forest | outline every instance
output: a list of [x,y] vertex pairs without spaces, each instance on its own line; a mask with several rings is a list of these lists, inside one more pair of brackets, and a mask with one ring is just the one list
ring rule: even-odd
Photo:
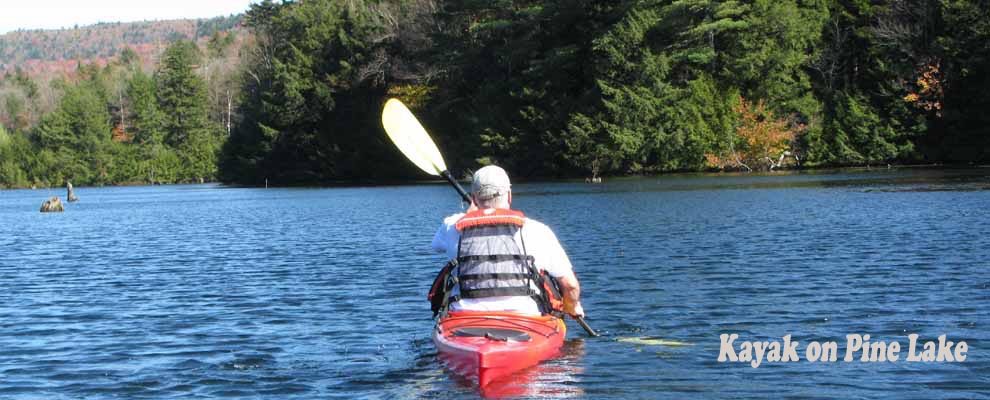
[[388,97],[399,97],[421,118],[457,174],[487,164],[500,164],[517,177],[544,178],[651,174],[672,171],[764,171],[777,169],[899,164],[980,164],[990,158],[990,17],[990,2],[979,0],[728,0],[522,1],[500,0],[316,0],[275,2],[267,0],[253,4],[239,19],[239,33],[216,28],[205,41],[176,40],[157,57],[151,68],[144,68],[128,47],[104,66],[81,64],[71,76],[41,83],[16,68],[0,79],[0,186],[89,185],[218,181],[234,184],[294,185],[422,178],[387,141],[380,124],[381,106]]
[[19,30],[0,35],[0,71],[9,66],[19,66],[23,70],[29,70],[26,65],[45,61],[68,60],[104,60],[118,55],[122,47],[130,47],[139,53],[159,43],[169,43],[180,39],[195,40],[202,37],[208,37],[215,32],[233,30],[240,23],[241,15],[234,15],[194,20],[175,20],[105,23],[67,29],[43,30]]

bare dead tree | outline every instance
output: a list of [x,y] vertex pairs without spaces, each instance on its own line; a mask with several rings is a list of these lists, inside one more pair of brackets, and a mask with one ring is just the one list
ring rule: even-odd
[[883,12],[878,13],[870,29],[877,45],[888,50],[897,52],[920,65],[925,62],[925,55],[931,53],[930,49],[933,44],[932,39],[937,21],[937,8],[931,0],[891,0]]
[[839,18],[832,18],[829,22],[828,27],[831,38],[830,43],[823,48],[809,66],[821,75],[829,91],[834,90],[836,77],[840,74],[843,51],[851,34],[851,27],[843,25]]
[[372,53],[371,59],[362,65],[354,79],[361,81],[371,80],[373,84],[383,84],[387,81],[427,82],[439,75],[442,71],[439,67],[423,61],[423,57],[416,57],[433,47],[433,36],[441,25],[435,17],[439,9],[436,0],[411,0],[398,2],[384,2],[366,5],[382,30],[368,39],[376,48]]

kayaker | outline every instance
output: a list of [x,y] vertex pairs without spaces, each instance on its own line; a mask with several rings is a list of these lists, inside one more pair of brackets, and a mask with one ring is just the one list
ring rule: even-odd
[[[584,317],[584,312],[580,300],[580,285],[567,256],[552,230],[541,222],[526,217],[520,212],[510,209],[512,196],[510,180],[504,169],[496,166],[486,166],[474,172],[471,193],[473,201],[467,213],[458,213],[445,218],[432,240],[433,251],[447,254],[448,259],[457,261],[450,272],[458,281],[451,289],[449,311],[508,311],[537,316],[546,311],[532,294],[539,289],[519,273],[528,255],[537,269],[543,270],[558,283],[563,299],[563,312],[575,318]],[[473,271],[465,275],[462,271]]]

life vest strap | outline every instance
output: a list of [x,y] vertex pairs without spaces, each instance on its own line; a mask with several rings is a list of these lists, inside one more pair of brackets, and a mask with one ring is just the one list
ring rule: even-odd
[[529,296],[533,294],[532,290],[528,287],[502,287],[498,288],[487,288],[464,290],[466,289],[461,288],[461,297],[470,299],[475,298],[495,297],[504,296]]
[[524,260],[532,262],[535,260],[533,256],[521,254],[517,255],[507,254],[499,254],[495,255],[473,255],[459,256],[456,260],[460,263],[471,261],[491,261],[496,262],[518,260]]
[[526,273],[482,273],[480,274],[464,274],[459,276],[459,279],[463,281],[468,280],[481,280],[504,279],[531,279],[533,275]]

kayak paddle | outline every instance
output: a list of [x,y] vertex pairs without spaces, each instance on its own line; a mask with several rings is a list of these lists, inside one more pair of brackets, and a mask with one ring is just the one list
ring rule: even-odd
[[441,154],[433,141],[420,123],[407,107],[400,100],[392,98],[387,101],[382,112],[382,122],[387,135],[400,151],[412,162],[423,171],[431,175],[444,177],[457,191],[465,202],[472,203],[471,198],[467,193],[453,177],[447,168]]
[[587,332],[589,336],[594,337],[599,337],[600,335],[589,326],[586,322],[583,317],[577,317],[575,319],[583,329]]
[[[447,168],[439,149],[424,128],[408,108],[398,99],[393,98],[386,101],[382,114],[382,120],[383,126],[389,138],[402,153],[414,164],[425,172],[431,175],[444,177],[457,191],[465,202],[472,203],[471,197],[467,193],[453,177]],[[583,316],[575,319],[587,333],[594,338],[600,336],[585,322]]]

